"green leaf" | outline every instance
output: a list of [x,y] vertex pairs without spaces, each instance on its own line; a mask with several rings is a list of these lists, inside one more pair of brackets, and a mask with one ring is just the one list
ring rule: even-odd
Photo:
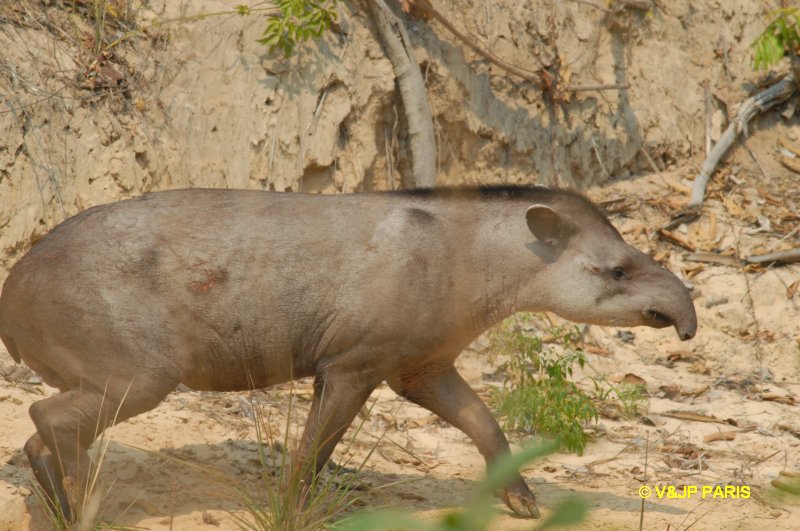
[[402,512],[385,510],[387,511],[380,511],[361,513],[346,518],[333,526],[334,531],[367,531],[390,530],[431,530],[436,529],[436,526],[422,521]]
[[588,510],[588,506],[584,500],[577,496],[573,496],[558,505],[554,512],[548,518],[544,520],[539,528],[541,530],[550,529],[556,527],[572,526],[581,522],[585,517]]

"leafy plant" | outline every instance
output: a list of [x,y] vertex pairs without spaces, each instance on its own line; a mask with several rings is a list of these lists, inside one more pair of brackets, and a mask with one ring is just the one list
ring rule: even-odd
[[[337,531],[415,530],[430,531],[480,531],[488,528],[495,513],[493,507],[495,501],[494,492],[506,485],[515,478],[519,469],[527,462],[555,451],[560,445],[558,440],[527,448],[498,462],[488,473],[486,478],[480,482],[464,510],[446,513],[437,521],[422,521],[402,511],[381,511],[360,513],[343,520],[333,528]],[[575,525],[584,519],[587,509],[586,503],[579,497],[570,497],[560,504],[537,529],[548,529],[559,526]]]
[[794,58],[795,51],[800,45],[800,8],[785,7],[772,12],[770,16],[775,18],[752,44],[754,52],[754,69],[767,69],[781,60],[787,51]]
[[495,391],[492,397],[496,409],[504,418],[506,428],[559,438],[566,450],[582,453],[588,438],[583,428],[586,423],[597,418],[597,413],[589,396],[571,381],[574,365],[585,366],[586,358],[579,346],[580,334],[577,327],[566,328],[552,327],[548,330],[549,335],[557,339],[556,344],[545,345],[539,337],[528,334],[507,321],[489,336],[492,347],[510,358],[499,368],[505,375],[505,386]]
[[335,9],[338,0],[307,1],[303,0],[277,0],[276,4],[280,11],[279,15],[269,16],[266,28],[262,37],[258,42],[269,47],[271,53],[278,49],[282,50],[286,57],[290,56],[298,43],[304,42],[311,38],[319,38],[338,19]]
[[614,385],[610,383],[603,377],[593,377],[592,381],[594,388],[594,397],[595,401],[601,404],[611,404],[619,410],[623,418],[629,419],[637,417],[646,412],[648,405],[648,399],[644,387],[639,384],[624,382]]

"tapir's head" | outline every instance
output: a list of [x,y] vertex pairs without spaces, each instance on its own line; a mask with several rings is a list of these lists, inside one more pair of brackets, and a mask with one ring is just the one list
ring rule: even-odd
[[681,280],[647,255],[627,244],[603,214],[585,197],[569,192],[561,192],[551,195],[546,203],[532,204],[526,211],[527,226],[534,237],[528,247],[547,264],[537,273],[539,288],[545,292],[549,310],[570,320],[610,326],[634,326],[643,325],[659,328],[673,325],[682,341],[694,337],[697,325],[695,309],[689,293]]

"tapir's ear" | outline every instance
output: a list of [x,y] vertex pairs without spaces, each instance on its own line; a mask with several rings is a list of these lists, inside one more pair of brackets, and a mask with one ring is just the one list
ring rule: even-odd
[[550,207],[545,205],[537,204],[528,208],[526,216],[527,223],[530,230],[539,241],[557,246],[564,245],[568,239],[575,231],[575,227],[569,222],[564,219]]

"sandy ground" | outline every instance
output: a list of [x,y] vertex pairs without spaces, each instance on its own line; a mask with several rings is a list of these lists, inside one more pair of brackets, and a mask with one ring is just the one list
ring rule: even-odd
[[[800,264],[756,268],[689,260],[690,250],[745,256],[800,246],[799,176],[780,165],[775,154],[779,138],[800,145],[798,118],[770,116],[751,124],[749,137],[713,178],[702,217],[673,231],[668,242],[656,230],[687,202],[687,180],[696,174],[708,114],[715,139],[757,77],[750,69],[750,44],[761,28],[756,22],[777,2],[734,0],[726,2],[662,2],[655,18],[633,10],[611,16],[583,2],[505,3],[484,21],[485,4],[472,2],[459,24],[481,37],[501,56],[520,58],[533,70],[542,61],[561,65],[576,83],[629,82],[630,93],[590,93],[561,105],[556,128],[538,94],[500,76],[450,44],[443,29],[417,23],[412,32],[426,75],[437,124],[442,182],[530,182],[532,176],[610,174],[624,179],[589,191],[592,199],[611,201],[612,220],[628,240],[692,283],[700,323],[696,339],[682,344],[671,330],[634,329],[632,342],[617,329],[589,328],[588,368],[575,374],[580,386],[591,392],[591,378],[643,380],[649,397],[640,416],[617,419],[612,406],[589,428],[593,436],[583,456],[558,453],[526,466],[523,474],[536,493],[544,516],[577,491],[591,506],[585,529],[637,529],[642,513],[641,486],[750,486],[749,499],[649,498],[643,505],[644,529],[800,529],[800,496],[781,495],[770,483],[782,472],[800,471],[800,425],[797,402],[800,391]],[[343,64],[332,69],[309,52],[288,65],[266,57],[256,40],[263,30],[261,21],[230,16],[171,29],[169,38],[129,49],[127,63],[145,80],[123,113],[111,103],[92,106],[40,97],[74,84],[76,51],[26,11],[31,1],[1,5],[0,43],[15,75],[1,78],[0,93],[30,111],[33,127],[21,127],[12,113],[0,114],[0,230],[0,272],[5,272],[35,238],[68,215],[90,206],[155,189],[192,186],[251,187],[331,192],[395,186],[391,146],[398,141],[391,69],[359,12],[347,12],[352,33],[332,35],[323,49]],[[104,520],[137,529],[238,529],[233,516],[243,512],[235,486],[255,488],[260,471],[251,399],[265,412],[274,431],[286,425],[290,390],[296,395],[291,434],[294,438],[309,406],[309,381],[256,393],[222,394],[177,390],[155,410],[110,429],[101,478],[105,490]],[[371,454],[358,478],[366,487],[355,507],[395,506],[429,519],[465,504],[485,468],[480,454],[463,434],[384,388],[377,390],[351,446],[339,445],[334,460],[356,464]],[[34,429],[27,413],[30,404],[54,392],[0,350],[0,530],[48,529],[31,489],[31,474],[21,448]],[[493,376],[500,360],[490,360],[481,339],[458,360],[460,369],[483,398],[500,382]],[[514,517],[498,502],[494,529],[531,529],[536,524]],[[62,188],[39,185],[40,168],[57,169]],[[165,19],[188,2],[150,2]],[[230,2],[195,0],[192,4],[211,12]],[[669,171],[632,178],[655,163]],[[707,436],[722,432],[733,439],[706,443]],[[710,82],[711,109],[705,109],[704,82]],[[316,111],[324,98],[325,103],[317,128]],[[516,444],[527,436],[508,434]]]
[[[583,529],[637,528],[642,509],[639,487],[730,486],[750,486],[751,497],[659,499],[656,493],[644,503],[644,529],[796,529],[800,518],[800,498],[779,493],[769,483],[783,471],[800,471],[800,423],[797,416],[800,358],[798,296],[792,290],[800,276],[798,264],[766,269],[688,261],[686,249],[653,236],[676,202],[685,200],[679,174],[652,175],[589,191],[594,200],[617,200],[612,220],[629,241],[652,253],[692,284],[699,320],[698,335],[682,344],[671,330],[632,329],[633,339],[621,337],[616,329],[589,327],[587,342],[594,347],[587,368],[576,375],[582,387],[591,391],[590,375],[615,382],[629,374],[644,380],[649,396],[641,415],[628,419],[603,417],[589,427],[593,437],[583,456],[558,452],[526,467],[523,474],[537,494],[544,516],[571,493],[581,493],[591,509]],[[279,434],[286,422],[291,389],[296,396],[292,420],[302,420],[309,405],[310,381],[256,393],[202,393],[185,389],[176,391],[155,410],[110,429],[101,477],[108,490],[105,519],[139,529],[237,529],[231,513],[241,514],[241,503],[231,486],[254,485],[259,469],[251,407],[253,401]],[[401,399],[384,386],[372,395],[369,414],[357,420],[360,430],[350,445],[340,444],[334,459],[355,465],[372,452],[358,478],[367,486],[356,506],[398,506],[428,519],[465,503],[483,471],[483,460],[466,436],[429,413]],[[790,179],[772,179],[764,188],[745,160],[740,168],[735,160],[713,183],[708,204],[701,219],[674,232],[699,250],[738,248],[741,256],[793,243],[792,237],[780,241],[796,222],[798,200]],[[9,498],[23,500],[28,511],[14,523],[16,529],[46,529],[31,490],[31,477],[21,448],[33,429],[26,410],[31,403],[52,392],[28,370],[0,354],[0,457],[0,484]],[[458,359],[462,372],[484,398],[498,382],[483,338]],[[500,502],[494,529],[531,529],[532,522],[513,517]],[[733,440],[708,442],[703,438],[718,432],[733,432]],[[756,232],[758,215],[772,219],[772,230]],[[751,142],[772,142],[774,133],[763,132]],[[791,199],[773,205],[773,196]],[[524,437],[510,434],[516,443]]]

